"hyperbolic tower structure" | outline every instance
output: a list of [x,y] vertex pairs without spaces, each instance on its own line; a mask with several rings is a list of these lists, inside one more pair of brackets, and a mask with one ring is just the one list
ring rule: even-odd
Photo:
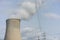
[[6,22],[6,30],[5,39],[3,40],[21,40],[20,27],[20,19],[7,19]]

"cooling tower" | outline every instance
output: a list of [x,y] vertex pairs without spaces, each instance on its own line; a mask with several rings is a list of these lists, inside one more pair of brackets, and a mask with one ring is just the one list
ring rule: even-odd
[[20,19],[7,19],[6,22],[6,30],[5,39],[3,40],[21,40],[20,27]]

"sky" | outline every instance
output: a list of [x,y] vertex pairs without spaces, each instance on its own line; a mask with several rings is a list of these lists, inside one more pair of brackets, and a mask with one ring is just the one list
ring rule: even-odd
[[[37,39],[38,34],[39,36],[41,32],[45,32],[49,40],[51,39],[54,40],[59,40],[60,34],[60,0],[46,0],[44,5],[41,7],[40,8],[36,14],[32,16],[29,20],[21,20],[21,24],[19,25],[21,25],[21,29],[22,39],[25,40],[29,40],[27,39],[31,40],[33,40],[31,39],[35,40],[35,36]],[[21,3],[23,1],[21,0],[0,0],[0,39],[3,39],[5,34],[6,26],[6,19],[8,19],[8,18],[11,14],[12,11],[17,8],[17,4]],[[38,21],[38,17],[39,15],[39,19]],[[40,25],[39,23],[40,21]],[[41,31],[40,32],[40,30],[41,30]],[[34,34],[34,35],[33,36],[33,34]]]

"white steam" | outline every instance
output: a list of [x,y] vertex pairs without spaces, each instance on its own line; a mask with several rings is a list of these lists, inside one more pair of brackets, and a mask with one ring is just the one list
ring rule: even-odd
[[29,16],[29,12],[26,10],[22,8],[19,9],[21,10],[17,10],[17,16],[18,14],[21,19],[24,18],[22,19],[27,19]]
[[24,18],[22,19],[28,19],[29,15],[29,12],[26,10],[22,8],[19,9],[18,8],[14,14],[9,17],[11,18],[20,19]]
[[16,9],[15,14],[16,12],[15,16],[14,13],[10,18],[23,19],[27,19],[32,15],[36,13],[36,7],[40,7],[42,5],[39,5],[39,3],[42,4],[42,1],[35,3],[37,2],[28,1],[24,1],[24,3],[23,1],[18,9]]
[[36,7],[35,3],[31,2],[27,1],[29,2],[24,2],[22,3],[22,7],[26,9],[26,10],[32,14],[34,14],[36,11]]

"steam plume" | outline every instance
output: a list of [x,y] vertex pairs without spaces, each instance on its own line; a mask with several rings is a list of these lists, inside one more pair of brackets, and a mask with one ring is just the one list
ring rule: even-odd
[[31,2],[27,1],[29,2],[24,2],[22,3],[22,7],[26,9],[26,10],[32,14],[34,14],[36,11],[36,7],[35,3]]
[[[21,3],[21,6],[18,9],[17,8],[15,12],[16,14],[14,15],[14,14],[10,18],[16,18],[16,19],[28,19],[29,17],[36,13],[36,7],[40,7],[41,5],[40,4],[42,4],[42,1],[40,1],[39,3],[36,4],[36,2],[32,2],[32,1],[25,1]],[[39,4],[39,3],[41,3]]]

